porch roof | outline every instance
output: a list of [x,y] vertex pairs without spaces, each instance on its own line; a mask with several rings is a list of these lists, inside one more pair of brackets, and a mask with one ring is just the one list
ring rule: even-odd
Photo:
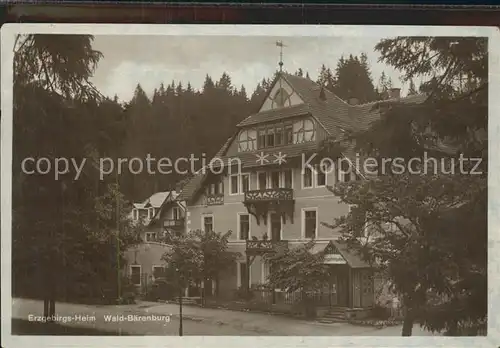
[[371,267],[367,262],[363,260],[362,256],[354,250],[348,248],[347,243],[336,240],[333,240],[325,244],[316,243],[310,251],[312,253],[316,253],[325,252],[325,248],[327,248],[330,244],[334,246],[346,261],[348,265],[352,268],[369,268]]

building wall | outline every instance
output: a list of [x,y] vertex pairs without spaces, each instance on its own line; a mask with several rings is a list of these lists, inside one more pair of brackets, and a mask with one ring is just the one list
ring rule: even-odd
[[125,266],[125,274],[130,277],[131,275],[131,265],[141,265],[141,289],[145,286],[144,282],[147,281],[148,283],[152,281],[153,266],[159,266],[164,265],[164,261],[161,260],[163,254],[168,251],[168,246],[163,244],[151,242],[152,243],[142,243],[125,251],[124,255],[127,262]]
[[[338,232],[322,225],[321,222],[332,223],[334,218],[342,216],[348,213],[349,209],[348,205],[339,202],[339,198],[335,196],[326,187],[302,188],[301,169],[295,168],[292,175],[295,203],[293,224],[288,216],[283,224],[282,239],[287,240],[303,240],[302,232],[303,226],[302,215],[303,209],[312,208],[317,208],[318,223],[317,228],[317,239],[335,239],[339,236]],[[229,190],[229,176],[223,176],[224,190],[224,205],[205,206],[205,195],[201,193],[195,203],[188,208],[186,225],[188,230],[203,229],[202,222],[202,217],[206,215],[213,215],[214,221],[214,231],[224,233],[230,230],[234,232],[229,239],[236,242],[238,227],[238,213],[249,213],[243,203],[244,194],[230,195]],[[259,238],[265,233],[270,234],[269,228],[271,224],[262,221],[258,224],[256,218],[250,215],[250,235]],[[250,175],[250,190],[257,190],[257,172],[253,171]],[[327,175],[327,185],[335,185],[335,176],[333,172]]]

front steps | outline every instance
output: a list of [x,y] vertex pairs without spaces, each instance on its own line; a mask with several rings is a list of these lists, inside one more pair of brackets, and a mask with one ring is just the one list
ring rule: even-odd
[[346,316],[346,312],[348,308],[349,307],[332,307],[323,317],[319,319],[319,322],[324,323],[328,323],[345,322],[347,321]]

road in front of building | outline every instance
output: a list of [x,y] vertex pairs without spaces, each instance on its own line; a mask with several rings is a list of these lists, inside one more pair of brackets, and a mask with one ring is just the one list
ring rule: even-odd
[[[250,335],[265,336],[349,336],[353,335],[362,336],[401,336],[401,326],[378,329],[370,327],[355,326],[347,323],[326,324],[290,318],[284,316],[268,314],[204,308],[193,306],[183,306],[183,335],[230,336],[235,335],[246,336]],[[56,314],[62,319],[63,317],[72,318],[71,322],[57,322],[58,334],[89,335],[179,335],[179,306],[174,304],[165,304],[150,302],[141,302],[133,305],[103,306],[62,303],[58,302],[56,306]],[[43,301],[28,299],[13,299],[12,313],[13,321],[13,327],[12,334],[43,334],[43,324],[32,321],[43,314]],[[413,332],[414,336],[429,336],[433,334],[415,326]],[[123,315],[122,321],[113,321],[110,317]],[[166,321],[162,316],[169,316],[170,320]],[[61,328],[67,331],[61,334]]]

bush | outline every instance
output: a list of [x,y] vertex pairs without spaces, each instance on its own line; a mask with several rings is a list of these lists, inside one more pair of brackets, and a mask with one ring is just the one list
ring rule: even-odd
[[390,318],[391,317],[391,313],[390,308],[384,307],[379,305],[375,305],[372,312],[373,317],[380,320],[386,320]]
[[253,293],[252,291],[247,291],[246,287],[239,287],[235,292],[235,298],[241,300],[250,300],[252,299],[254,294]]

